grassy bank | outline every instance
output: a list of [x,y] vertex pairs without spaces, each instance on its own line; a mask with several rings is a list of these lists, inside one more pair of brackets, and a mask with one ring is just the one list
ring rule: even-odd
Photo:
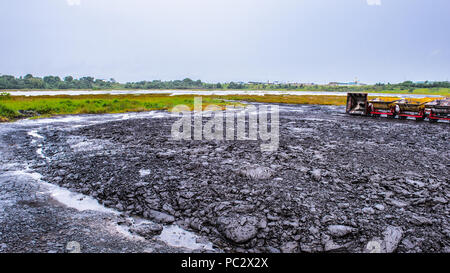
[[414,89],[413,91],[397,89],[391,90],[372,91],[368,91],[366,92],[370,94],[371,92],[375,93],[400,94],[407,94],[428,95],[435,95],[446,96],[450,96],[450,88],[417,88],[419,89]]
[[[192,110],[194,103],[194,95],[187,95],[173,96],[156,94],[144,95],[88,95],[70,96],[66,95],[56,96],[8,96],[5,92],[0,97],[0,121],[8,121],[28,117],[46,117],[55,115],[74,114],[92,114],[111,113],[136,112],[154,110],[167,110],[177,105],[183,104],[189,106]],[[203,107],[212,104],[218,105],[223,107],[229,104],[236,104],[229,101],[241,101],[267,103],[306,104],[329,105],[346,105],[346,96],[310,95],[296,96],[298,95],[266,95],[262,96],[250,95],[228,95],[226,96],[202,96],[203,100]],[[421,99],[414,99],[417,101],[426,102],[434,100],[434,98],[425,98]],[[381,99],[391,100],[396,98],[388,97],[381,97]],[[376,98],[369,95],[369,99]]]
[[[6,121],[29,117],[46,117],[55,115],[74,114],[93,114],[110,113],[137,112],[153,110],[166,110],[181,104],[186,105],[192,109],[194,102],[194,95],[171,96],[167,95],[91,95],[69,96],[36,96],[32,97],[20,96],[10,96],[4,95],[0,97],[0,121]],[[231,103],[219,98],[209,97],[203,97],[203,107],[212,104],[223,106]]]
[[[317,95],[305,95],[301,96],[293,95],[266,95],[262,96],[248,95],[231,95],[229,96],[222,96],[222,98],[229,100],[236,100],[252,102],[269,103],[301,104],[331,105],[346,105],[347,96],[339,96]],[[381,97],[369,96],[369,99],[379,98],[383,100],[394,100],[398,98],[390,97]],[[426,102],[432,101],[436,98],[422,98],[420,99],[414,99],[415,101]]]
[[450,88],[421,88],[415,89],[411,91],[402,89],[388,89],[390,90],[384,89],[379,90],[368,88],[363,89],[355,88],[351,88],[347,90],[343,90],[334,88],[321,87],[320,89],[303,88],[291,89],[252,89],[250,90],[265,91],[287,91],[292,92],[290,91],[307,92],[335,92],[346,93],[350,92],[363,93],[375,93],[398,94],[404,94],[427,95],[433,95],[446,96],[450,96]]

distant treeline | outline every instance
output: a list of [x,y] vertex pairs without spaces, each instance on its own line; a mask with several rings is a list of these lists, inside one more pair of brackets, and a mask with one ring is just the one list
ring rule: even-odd
[[82,77],[76,80],[73,76],[68,76],[62,79],[57,76],[46,76],[42,78],[28,74],[23,77],[16,77],[8,75],[4,75],[0,76],[0,89],[90,89],[94,90],[109,89],[241,89],[264,90],[304,90],[327,91],[374,91],[405,90],[412,91],[416,89],[427,88],[450,88],[450,82],[446,81],[440,82],[427,82],[415,83],[411,81],[395,84],[389,84],[379,83],[375,85],[341,86],[321,85],[287,84],[259,83],[237,83],[233,82],[227,83],[206,83],[199,80],[194,80],[187,78],[183,80],[165,81],[158,80],[122,83],[118,83],[113,79],[108,80],[96,79],[93,77]]
[[167,81],[161,81],[157,80],[151,81],[145,81],[125,83],[119,83],[112,79],[108,80],[96,79],[93,77],[82,77],[76,80],[73,76],[68,76],[63,79],[57,76],[46,76],[42,78],[33,76],[29,74],[25,76],[17,78],[13,76],[7,75],[0,76],[0,89],[94,89],[92,90],[101,89],[207,89],[222,88],[221,83],[215,84],[204,83],[200,80],[194,81],[188,78],[183,80]]
[[395,84],[390,84],[378,83],[374,86],[379,86],[383,88],[389,87],[400,88],[408,89],[409,88],[450,88],[450,82],[448,81],[428,81],[417,83],[410,81],[406,81],[401,83]]

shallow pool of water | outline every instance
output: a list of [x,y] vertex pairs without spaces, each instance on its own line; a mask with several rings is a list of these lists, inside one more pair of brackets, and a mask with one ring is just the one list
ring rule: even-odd
[[[327,91],[323,92],[317,91],[285,91],[239,90],[98,90],[94,91],[90,90],[56,90],[52,91],[16,91],[8,92],[13,96],[41,96],[46,95],[50,96],[55,95],[92,95],[109,94],[113,95],[136,94],[169,94],[173,96],[176,95],[262,95],[325,95],[346,96],[347,92],[337,92]],[[438,95],[401,94],[379,93],[370,93],[371,96],[401,97],[408,98],[438,97],[443,97]]]

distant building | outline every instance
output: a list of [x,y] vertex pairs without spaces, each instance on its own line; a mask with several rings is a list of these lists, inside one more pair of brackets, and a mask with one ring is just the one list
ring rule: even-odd
[[312,86],[317,85],[314,83],[303,83],[291,82],[279,81],[269,82],[271,81],[263,82],[249,81],[248,84],[259,85],[287,85],[297,87]]
[[314,83],[290,83],[291,86],[301,87],[308,86],[313,86],[316,84]]
[[357,80],[356,80],[352,82],[331,82],[327,85],[332,86],[357,86],[366,85],[361,83]]

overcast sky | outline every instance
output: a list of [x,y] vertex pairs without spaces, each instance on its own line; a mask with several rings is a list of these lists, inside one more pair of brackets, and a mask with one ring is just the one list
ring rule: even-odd
[[429,80],[450,80],[450,0],[0,0],[0,74],[24,75],[30,73],[36,76],[57,75],[92,76],[105,79],[114,78],[120,82],[159,79],[164,80],[181,79],[188,77],[209,82],[242,81],[278,81],[326,83],[330,81],[353,81],[357,76],[360,81],[369,83]]

